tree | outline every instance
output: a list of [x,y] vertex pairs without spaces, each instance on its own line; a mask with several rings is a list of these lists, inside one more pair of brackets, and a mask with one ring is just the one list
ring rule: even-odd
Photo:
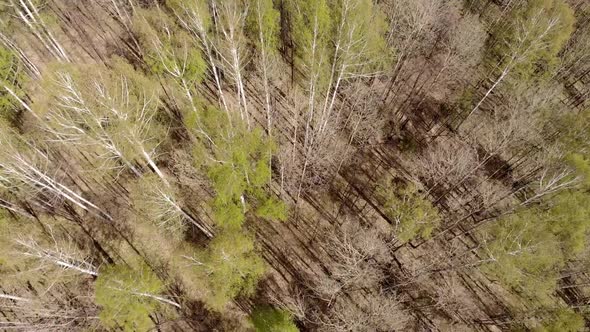
[[149,316],[157,310],[161,304],[167,304],[180,308],[180,304],[159,295],[164,289],[163,283],[146,265],[142,265],[136,270],[124,265],[115,265],[102,268],[95,286],[95,294],[96,302],[101,308],[100,318],[105,327],[109,328],[122,327],[124,331],[146,331],[154,325]]
[[254,327],[257,332],[298,332],[299,330],[293,322],[290,314],[282,310],[276,309],[269,307],[256,307],[250,316],[251,321]]
[[474,113],[502,81],[512,72],[516,80],[529,80],[535,76],[539,77],[548,72],[556,63],[558,53],[567,41],[573,30],[574,17],[572,11],[565,2],[558,0],[533,0],[525,6],[514,9],[511,15],[512,24],[507,27],[499,27],[494,36],[495,43],[489,51],[490,61],[493,65],[492,73],[497,77],[491,86],[471,111],[468,116]]
[[[318,128],[320,124],[316,112],[317,96],[321,94],[327,83],[329,39],[332,22],[330,15],[330,10],[325,0],[318,1],[290,1],[286,3],[288,7],[292,23],[292,36],[298,61],[296,63],[302,72],[307,73],[307,82],[305,87],[308,99],[304,116],[305,122],[303,145],[303,164],[301,169],[297,197],[298,201],[306,174],[310,156],[316,140],[314,136],[313,127]],[[299,126],[297,122],[295,130],[296,135]],[[296,136],[293,141],[297,141]]]
[[333,331],[337,332],[354,331],[377,331],[382,330],[389,331],[406,330],[408,319],[396,297],[381,291],[371,293],[367,294],[357,305],[352,306],[341,300],[336,301],[331,305],[329,310],[326,314],[316,313],[314,321],[318,326],[318,331]]
[[331,266],[331,274],[320,281],[315,289],[319,296],[330,302],[341,293],[349,289],[371,289],[384,280],[385,276],[383,269],[389,262],[389,246],[376,230],[366,228],[352,221],[346,220],[339,230],[329,235],[324,245],[325,249],[335,261]]
[[55,36],[50,26],[50,22],[53,21],[52,17],[47,13],[41,11],[39,3],[29,0],[10,0],[10,7],[13,11],[13,15],[19,19],[28,29],[42,44],[50,53],[56,59],[61,62],[70,62],[71,60],[68,53]]
[[[193,112],[197,112],[197,85],[206,77],[207,65],[202,56],[199,46],[191,36],[174,22],[173,18],[158,9],[139,9],[134,16],[133,28],[139,36],[139,41],[146,51],[146,61],[153,74],[167,76],[180,90],[188,102],[188,106]],[[173,94],[177,89],[170,89]],[[184,102],[179,105],[184,107]]]
[[247,16],[247,31],[256,48],[259,52],[259,57],[258,62],[261,69],[265,99],[265,105],[267,121],[266,128],[268,135],[272,138],[272,118],[270,76],[271,69],[276,62],[278,44],[279,40],[278,36],[280,28],[280,13],[273,6],[273,0],[255,0],[252,4]]
[[395,229],[399,240],[403,243],[407,242],[417,237],[428,239],[433,231],[440,222],[440,218],[437,209],[425,198],[421,196],[416,185],[412,183],[397,185],[392,181],[386,180],[386,184],[378,186],[377,193],[383,201],[383,205],[384,213],[395,222]]
[[258,128],[249,131],[245,124],[236,119],[231,132],[229,123],[219,110],[211,107],[205,109],[201,118],[205,132],[209,133],[208,140],[204,140],[205,145],[197,143],[194,152],[195,159],[199,164],[204,163],[206,172],[211,180],[215,195],[212,204],[215,222],[221,227],[240,227],[250,206],[254,206],[255,215],[268,219],[285,220],[287,216],[285,204],[266,192],[266,187],[269,182],[271,171],[267,162],[274,147],[274,143]]
[[249,7],[239,0],[224,0],[222,1],[212,0],[211,3],[216,31],[215,46],[218,56],[220,60],[219,64],[224,68],[224,72],[231,79],[236,90],[236,98],[238,102],[237,108],[239,112],[241,121],[245,121],[249,129],[251,125],[251,115],[248,109],[248,104],[245,86],[245,79],[243,69],[247,63],[247,56],[246,39],[244,33],[244,28]]
[[414,173],[423,178],[428,188],[427,194],[440,190],[448,185],[451,185],[463,181],[472,175],[472,170],[477,166],[477,152],[474,147],[458,139],[450,138],[444,138],[432,143],[422,152],[417,156],[413,158],[410,167],[414,167]]
[[[49,94],[45,99],[41,99],[34,107],[39,114],[48,118],[47,130],[51,136],[50,141],[56,141],[65,144],[95,149],[94,157],[98,163],[97,168],[121,171],[128,168],[138,176],[142,175],[133,163],[143,161],[167,184],[168,180],[157,165],[155,159],[156,150],[162,141],[166,130],[156,120],[159,103],[159,89],[157,84],[137,72],[128,64],[115,59],[112,70],[99,66],[62,67],[47,77]],[[96,76],[84,75],[85,70],[93,70],[97,72]]]
[[223,311],[231,300],[238,296],[251,296],[254,292],[258,281],[263,275],[265,270],[263,261],[256,252],[253,239],[242,231],[225,231],[218,234],[201,254],[200,264],[194,267],[203,275],[203,280],[207,280],[207,294],[204,299],[207,306],[216,311]]
[[92,295],[87,293],[88,285],[96,275],[96,271],[91,252],[80,247],[69,231],[63,229],[65,225],[56,220],[26,218],[17,219],[3,213],[0,218],[0,301],[0,310],[4,313],[0,319],[0,326],[5,329],[50,330],[85,328],[97,328],[98,321],[97,316],[98,308],[92,301]]
[[5,120],[12,121],[16,118],[15,110],[13,105],[14,101],[12,95],[14,94],[21,99],[23,92],[21,86],[22,82],[24,79],[24,75],[16,54],[12,50],[0,46],[0,86],[2,87],[2,91],[0,91],[0,114]]
[[86,211],[96,214],[111,221],[110,215],[75,190],[55,177],[55,173],[59,169],[52,169],[50,155],[32,143],[23,139],[11,128],[4,123],[0,123],[0,141],[4,148],[0,154],[0,173],[3,187],[7,190],[24,196],[35,195],[44,195],[46,200],[52,202],[65,200]]
[[192,37],[200,47],[208,64],[208,67],[213,77],[217,91],[220,105],[220,106],[230,118],[230,110],[224,92],[220,70],[218,68],[218,61],[214,42],[210,32],[212,23],[211,15],[209,11],[207,0],[192,0],[188,1],[170,0],[166,2],[173,10],[182,27],[187,30]]
[[325,131],[331,118],[337,95],[343,83],[348,80],[355,78],[368,78],[377,76],[379,72],[389,60],[388,54],[389,50],[385,43],[386,22],[383,14],[378,7],[373,7],[372,1],[362,0],[340,0],[335,7],[335,38],[333,47],[334,51],[331,60],[331,67],[327,92],[319,120],[319,129],[320,134]]
[[159,178],[147,175],[139,179],[137,184],[132,188],[131,197],[134,204],[141,214],[152,221],[159,227],[165,230],[177,238],[181,238],[186,227],[190,224],[195,226],[209,238],[213,237],[213,232],[209,225],[199,221],[185,211],[182,204],[179,200],[176,185],[166,186],[160,186]]
[[519,292],[523,298],[533,304],[550,303],[552,294],[556,286],[557,273],[564,260],[563,254],[559,248],[559,240],[540,223],[533,212],[525,210],[522,213],[508,217],[493,224],[486,232],[492,236],[493,241],[488,239],[483,251],[485,256],[490,258],[491,262],[484,266],[484,270],[489,271],[505,285]]
[[578,332],[584,330],[585,326],[584,318],[580,315],[572,310],[568,308],[569,309],[562,309],[558,310],[553,314],[551,318],[543,320],[543,325],[539,327],[533,329],[534,332]]

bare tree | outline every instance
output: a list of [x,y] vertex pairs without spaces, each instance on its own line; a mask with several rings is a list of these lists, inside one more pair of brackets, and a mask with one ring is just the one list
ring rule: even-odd
[[218,1],[212,1],[213,15],[215,26],[217,33],[215,47],[218,55],[221,60],[220,64],[225,70],[223,71],[229,75],[235,86],[239,112],[241,120],[245,121],[249,128],[251,124],[245,87],[245,80],[243,69],[247,63],[246,42],[244,30],[247,15],[249,7],[239,0],[230,0]]
[[213,237],[213,231],[209,225],[199,221],[184,210],[177,197],[179,196],[175,189],[175,185],[169,186],[160,186],[158,180],[148,176],[144,176],[136,186],[132,192],[132,197],[134,204],[143,215],[155,222],[157,226],[162,228],[173,234],[178,234],[182,232],[186,226],[186,222],[192,224],[205,234],[209,238]]
[[389,331],[395,331],[404,329],[408,319],[395,296],[379,292],[370,293],[363,299],[359,299],[357,307],[343,301],[338,301],[331,307],[327,313],[315,313],[314,318],[319,330],[324,331],[353,332],[384,330]]
[[97,269],[90,263],[87,258],[78,258],[71,252],[74,252],[73,247],[71,242],[65,245],[60,245],[52,233],[51,238],[53,243],[51,247],[45,247],[32,238],[23,237],[16,240],[15,241],[20,255],[37,260],[41,263],[48,263],[55,266],[93,276],[98,276]]
[[43,194],[50,200],[65,200],[84,210],[97,214],[110,220],[109,214],[68,186],[59,181],[52,172],[54,172],[50,158],[47,154],[29,143],[18,138],[18,134],[5,127],[0,129],[0,140],[4,148],[0,154],[0,177],[3,187],[12,191],[19,191],[25,194]]
[[389,261],[389,248],[385,240],[381,238],[375,229],[367,229],[352,221],[345,221],[336,234],[327,238],[326,248],[334,260],[331,275],[323,277],[314,288],[317,295],[328,301],[333,301],[340,293],[349,289],[370,289],[376,286],[385,277],[382,268]]
[[16,14],[24,24],[28,27],[30,31],[57,60],[61,62],[71,62],[64,48],[55,37],[48,25],[43,18],[39,8],[33,0],[11,0],[10,5],[14,10]]
[[154,84],[125,64],[115,63],[114,71],[99,67],[93,67],[99,74],[95,77],[84,77],[81,72],[82,68],[74,68],[71,72],[60,70],[55,73],[47,117],[50,134],[56,138],[50,139],[66,144],[97,148],[96,157],[100,163],[99,168],[122,170],[119,162],[139,176],[140,172],[133,166],[134,162],[143,160],[159,177],[168,186],[168,181],[162,170],[156,164],[156,150],[164,135],[164,130],[153,121],[158,109],[159,101],[158,91]]

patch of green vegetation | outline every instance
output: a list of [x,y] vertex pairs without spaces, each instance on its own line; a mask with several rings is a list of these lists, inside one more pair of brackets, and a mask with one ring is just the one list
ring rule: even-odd
[[562,0],[530,0],[523,6],[516,6],[506,21],[508,25],[498,24],[496,30],[492,32],[491,47],[487,53],[489,66],[501,70],[508,65],[512,66],[511,72],[521,81],[547,78],[559,62],[558,54],[572,34],[575,20],[572,9]]
[[533,332],[579,332],[584,331],[585,327],[585,322],[583,317],[572,310],[572,309],[566,308],[557,310],[553,315],[543,321],[540,327],[533,328]]
[[214,212],[214,219],[219,227],[238,229],[243,223],[249,210],[253,210],[255,215],[270,220],[287,220],[287,209],[284,203],[267,192],[271,177],[271,171],[269,161],[276,145],[266,136],[260,128],[249,129],[235,117],[231,123],[227,115],[218,109],[209,107],[204,110],[200,119],[200,129],[207,137],[202,137],[203,143],[197,143],[194,152],[194,158],[199,163],[204,163],[207,174],[215,191],[215,197],[211,205]]
[[577,254],[581,253],[587,245],[586,238],[590,231],[590,196],[582,191],[565,191],[554,197],[550,208],[536,207],[521,210],[490,225],[483,230],[484,238],[487,243],[482,253],[488,256],[491,262],[482,269],[500,280],[505,285],[513,289],[524,299],[535,306],[543,306],[552,304],[552,296],[556,288],[560,270],[569,259],[575,258]]
[[377,189],[377,194],[381,199],[384,212],[390,219],[396,223],[397,236],[401,242],[407,242],[417,237],[428,239],[440,222],[440,217],[437,209],[433,206],[431,202],[425,198],[420,194],[416,185],[412,183],[398,184],[388,179],[383,185],[379,185]]
[[258,280],[264,275],[265,267],[262,258],[257,254],[253,238],[242,231],[226,231],[216,235],[205,251],[200,254],[202,264],[194,268],[202,275],[202,280],[207,280],[207,294],[205,300],[206,305],[213,310],[223,311],[228,303],[237,296],[249,296],[254,294]]
[[0,117],[9,122],[14,122],[16,115],[15,110],[16,101],[13,96],[6,90],[9,89],[20,98],[22,98],[24,94],[20,86],[24,77],[24,76],[20,67],[18,58],[14,52],[4,47],[0,46]]
[[108,328],[115,328],[120,327],[125,331],[146,331],[153,327],[153,323],[149,316],[159,308],[160,304],[157,300],[145,294],[156,295],[164,290],[164,286],[160,279],[147,266],[143,265],[137,270],[134,270],[128,266],[124,265],[112,265],[101,269],[95,287],[95,296],[96,302],[101,308],[100,319],[103,325]]
[[269,307],[259,307],[254,310],[250,316],[250,319],[254,327],[256,332],[298,332],[299,330],[293,322],[292,316],[287,311],[276,309]]

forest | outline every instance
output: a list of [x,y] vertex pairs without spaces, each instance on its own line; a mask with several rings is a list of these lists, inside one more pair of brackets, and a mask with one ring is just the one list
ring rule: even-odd
[[1,0],[0,5],[0,331],[248,331],[269,332],[510,331],[557,332],[590,331],[590,3],[586,0]]

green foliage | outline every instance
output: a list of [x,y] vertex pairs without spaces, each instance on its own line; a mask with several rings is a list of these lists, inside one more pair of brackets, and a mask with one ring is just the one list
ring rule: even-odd
[[332,0],[329,6],[333,8],[334,26],[334,35],[338,38],[340,50],[332,61],[343,66],[348,75],[360,72],[373,71],[380,69],[392,58],[391,49],[387,47],[385,36],[389,27],[385,15],[378,6],[375,6],[371,0]]
[[577,174],[582,178],[582,186],[586,189],[590,189],[590,161],[587,156],[581,153],[572,153],[566,157],[566,161],[575,169]]
[[130,198],[133,205],[141,214],[140,219],[146,218],[165,231],[175,239],[182,239],[186,226],[182,212],[176,206],[180,207],[177,201],[178,194],[176,186],[164,186],[157,174],[145,174],[137,182],[130,187]]
[[193,84],[200,83],[205,76],[207,65],[202,56],[198,46],[194,44],[194,39],[192,38],[176,24],[175,20],[170,17],[158,9],[140,9],[134,17],[133,27],[146,53],[146,61],[152,72],[159,75],[166,75],[170,77],[181,85],[183,89],[188,88],[192,88]]
[[250,318],[256,332],[298,332],[299,330],[293,322],[291,315],[285,311],[268,307],[257,307],[251,314]]
[[587,190],[590,189],[590,132],[588,129],[590,126],[590,107],[578,112],[572,112],[564,114],[561,113],[555,114],[556,118],[548,120],[556,123],[556,128],[561,134],[557,142],[560,146],[561,151],[567,152],[566,161],[576,172],[582,179],[582,187]]
[[554,197],[551,207],[545,210],[539,207],[526,209],[503,219],[488,227],[486,231],[492,237],[484,251],[493,261],[484,269],[497,277],[506,285],[517,290],[522,297],[534,303],[546,304],[550,303],[550,298],[555,289],[559,272],[566,261],[573,258],[585,249],[587,236],[590,232],[590,196],[582,191],[565,191]]
[[210,26],[211,28],[212,20],[208,8],[208,0],[165,0],[167,6],[168,6],[178,14],[182,17],[183,20],[192,21],[199,24],[205,32],[209,32]]
[[286,221],[288,217],[287,210],[286,206],[284,202],[274,198],[270,197],[262,202],[262,203],[256,210],[256,215],[265,219],[269,220],[273,220]]
[[41,117],[46,117],[46,123],[55,135],[55,139],[71,146],[76,145],[82,146],[96,159],[91,166],[105,170],[119,170],[125,167],[132,168],[133,162],[146,162],[146,155],[152,154],[165,137],[166,131],[163,125],[157,120],[161,91],[158,82],[146,77],[120,58],[113,58],[110,62],[110,69],[100,65],[57,64],[45,75],[42,83],[46,93],[35,100],[33,110]]
[[556,286],[557,275],[564,262],[564,257],[559,245],[558,238],[548,230],[547,226],[533,210],[524,210],[519,213],[502,219],[491,225],[486,231],[493,240],[487,239],[488,243],[483,253],[488,256],[491,262],[484,267],[485,271],[495,276],[505,285],[517,291],[520,296],[534,304],[551,304],[551,296]]
[[432,232],[440,222],[440,218],[437,209],[433,206],[431,202],[421,196],[416,185],[412,183],[402,184],[397,184],[388,179],[384,185],[379,185],[377,189],[377,195],[381,197],[384,213],[392,220],[396,222],[399,241],[407,242],[418,236],[425,239],[429,238]]
[[[326,0],[291,0],[284,2],[289,12],[292,24],[291,30],[293,39],[295,46],[295,52],[300,66],[313,77],[311,79],[326,81],[328,70],[329,69],[327,60],[329,57],[330,38],[332,37],[332,13]],[[323,85],[319,82],[319,86]]]
[[19,98],[23,97],[23,92],[20,86],[24,78],[24,76],[20,67],[18,59],[14,52],[4,47],[0,46],[0,117],[10,122],[15,119],[15,101],[13,98],[5,88],[6,87],[10,88]]
[[579,332],[584,331],[585,326],[585,322],[583,317],[572,310],[568,308],[566,309],[561,309],[554,313],[551,318],[544,320],[543,325],[539,327],[533,329],[534,332]]
[[274,148],[274,144],[259,127],[249,131],[239,119],[234,119],[232,127],[226,114],[214,108],[206,108],[201,117],[201,130],[208,134],[202,140],[210,145],[197,144],[193,154],[198,163],[209,160],[206,164],[206,169],[216,194],[212,204],[216,222],[220,227],[238,229],[245,219],[245,213],[253,206],[256,215],[267,219],[286,220],[286,207],[283,202],[277,200],[266,192],[266,187],[269,183],[271,175],[269,160]]
[[156,295],[163,291],[164,287],[162,283],[148,266],[142,265],[138,270],[134,270],[127,266],[123,265],[112,265],[101,269],[95,287],[95,296],[96,302],[102,309],[99,317],[103,325],[108,328],[112,329],[120,326],[125,331],[147,331],[154,325],[149,316],[159,308],[159,302],[153,298],[141,294],[147,294]]
[[277,52],[279,39],[280,23],[280,12],[273,7],[273,0],[254,0],[250,2],[250,9],[248,13],[247,24],[246,28],[250,38],[254,44],[259,50],[272,54]]
[[585,248],[587,239],[590,229],[590,195],[584,191],[567,191],[561,193],[555,197],[552,203],[553,205],[546,213],[542,214],[542,220],[546,220],[550,231],[557,236],[567,258],[573,258],[577,254],[581,253]]
[[497,30],[493,32],[492,46],[488,53],[490,65],[496,67],[496,62],[501,62],[497,69],[502,70],[509,62],[513,62],[512,72],[521,80],[529,80],[535,78],[540,78],[551,72],[558,62],[558,54],[569,38],[572,33],[575,19],[571,8],[562,0],[529,0],[526,5],[515,7],[506,21],[511,23],[507,26],[499,23]]
[[253,294],[257,283],[264,273],[264,265],[263,261],[256,253],[253,239],[249,236],[238,230],[239,231],[225,231],[219,234],[212,240],[207,249],[202,255],[202,260],[203,266],[196,267],[204,276],[204,280],[207,280],[208,287],[207,289],[209,293],[205,300],[207,306],[216,311],[223,311],[227,303],[239,295],[244,296],[249,296]]

